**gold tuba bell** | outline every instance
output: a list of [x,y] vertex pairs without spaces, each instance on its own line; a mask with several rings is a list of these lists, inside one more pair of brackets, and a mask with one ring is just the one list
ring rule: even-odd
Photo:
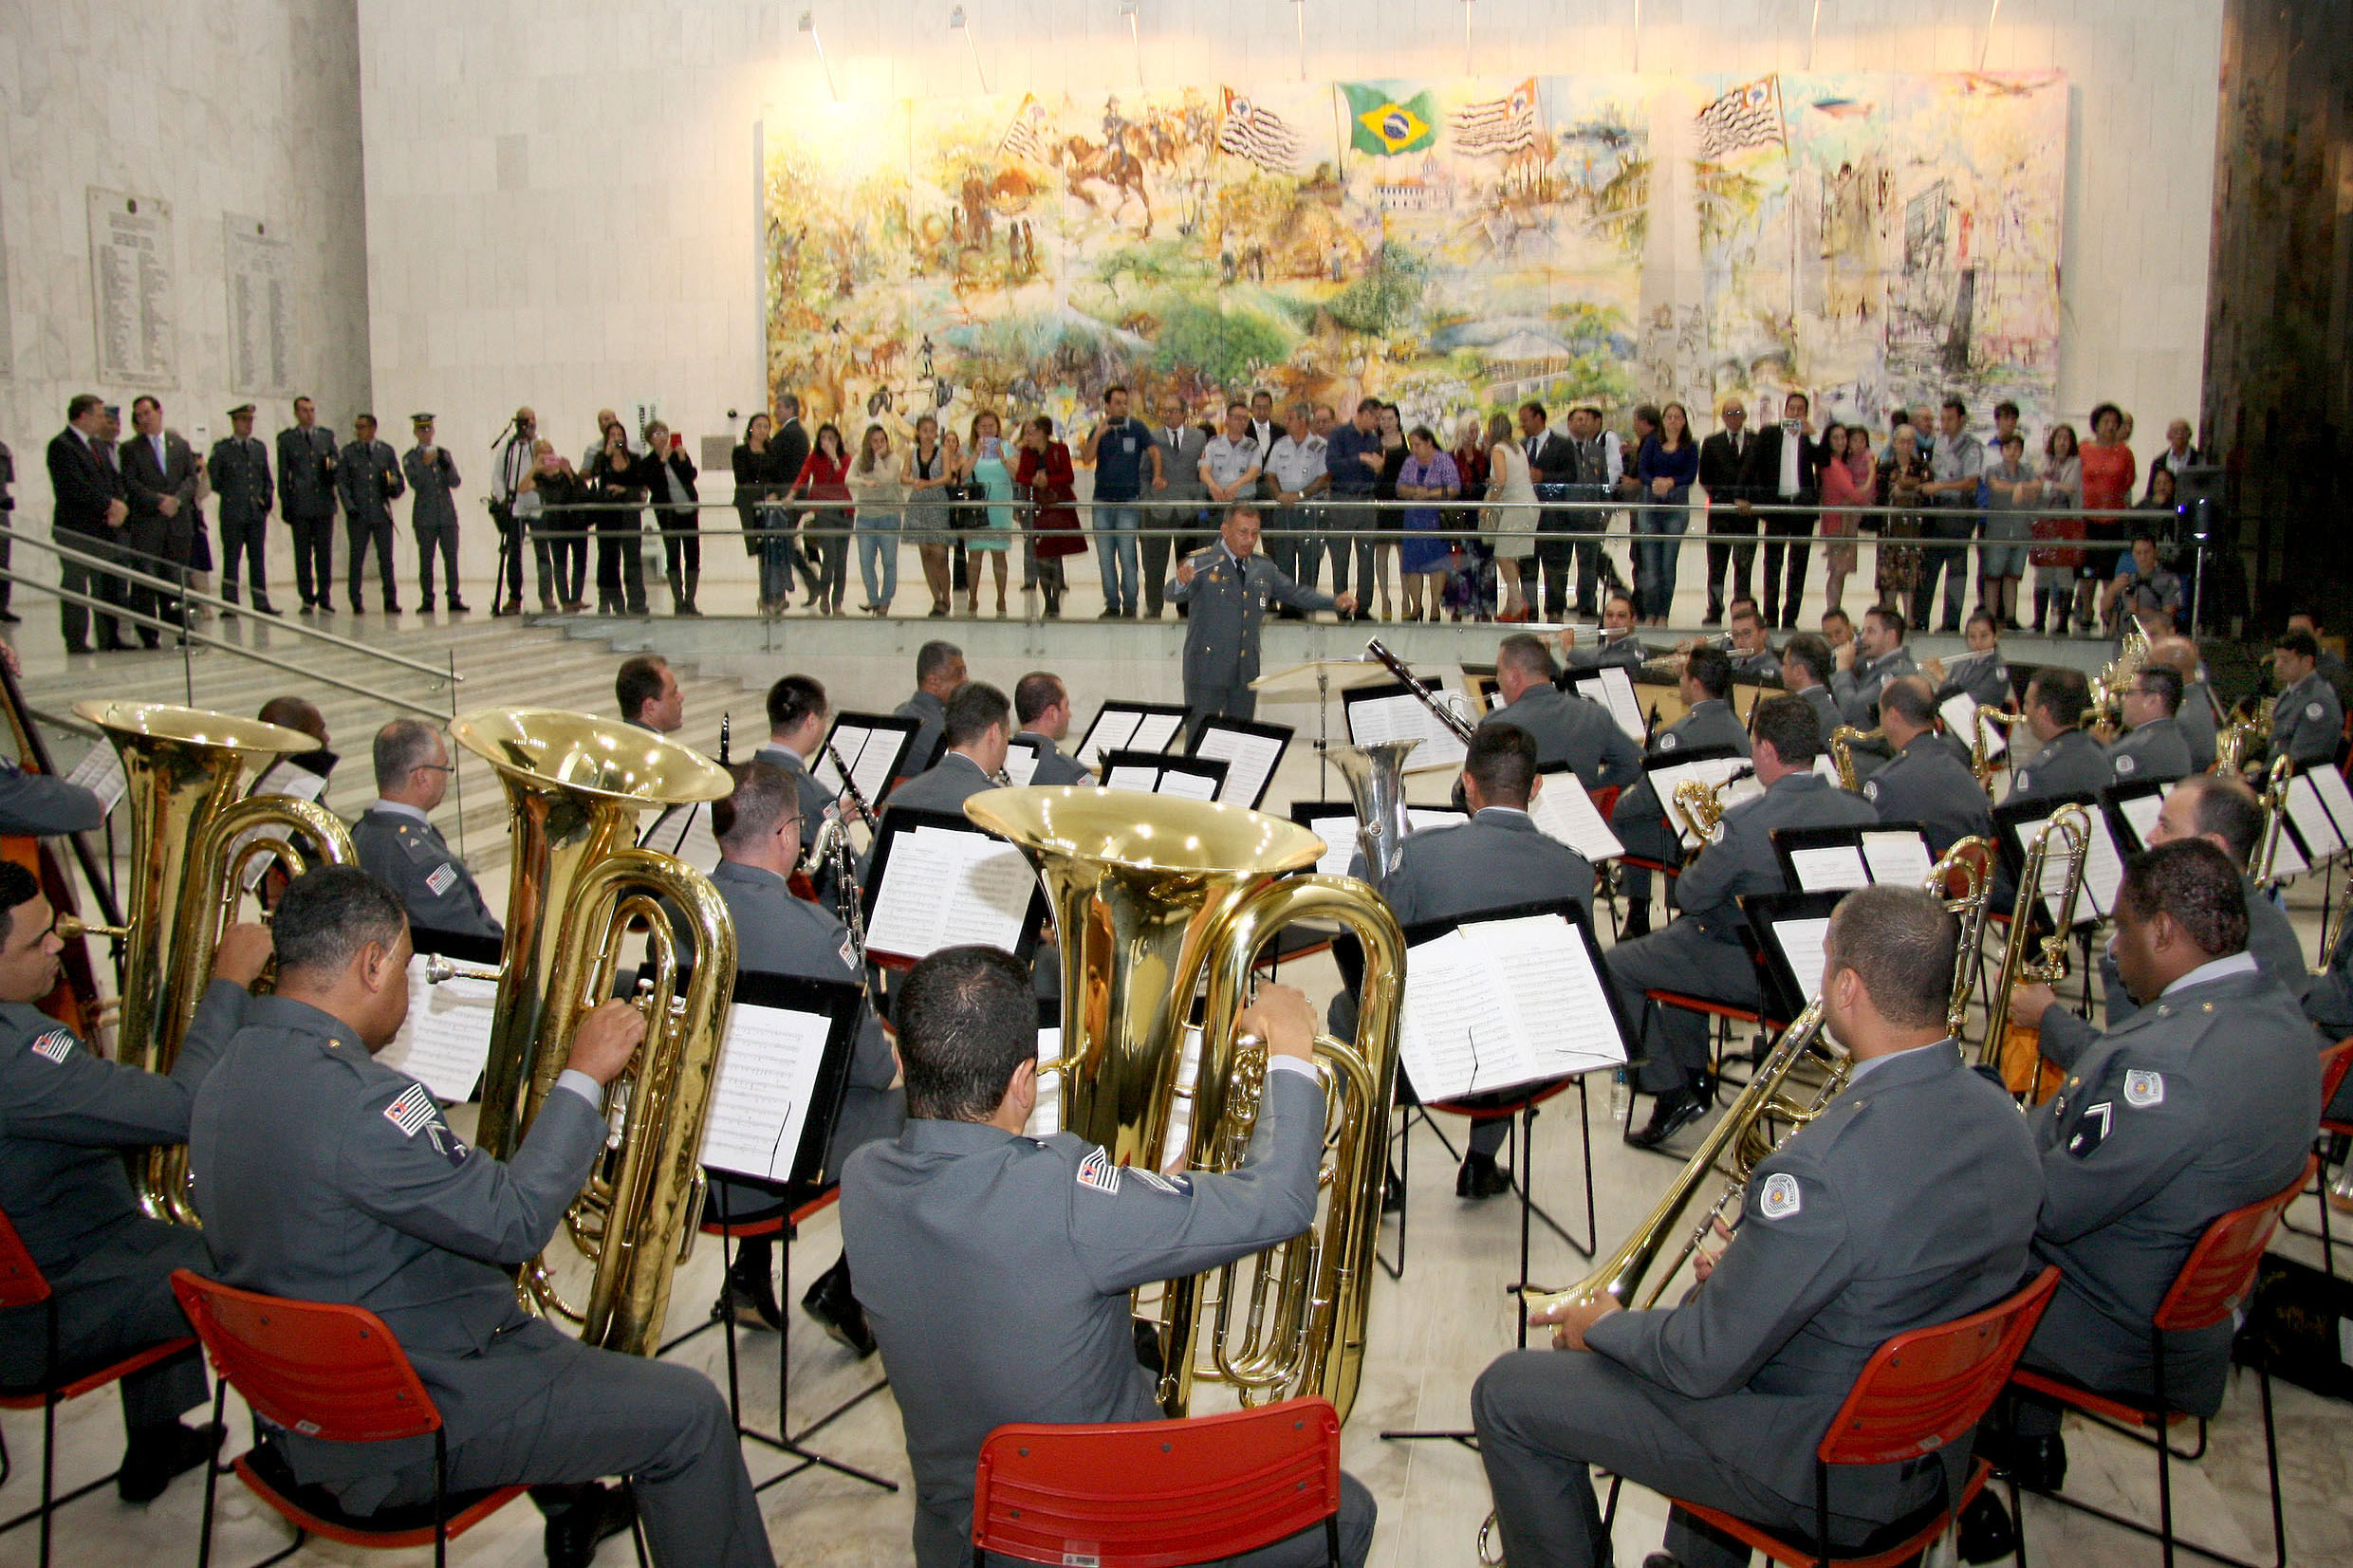
[[[131,889],[123,942],[117,1058],[154,1073],[171,1072],[210,977],[218,936],[236,913],[245,867],[259,854],[276,855],[297,875],[312,863],[354,864],[356,855],[344,824],[314,802],[275,796],[237,799],[249,768],[258,771],[280,756],[315,750],[315,739],[291,729],[195,709],[130,701],[76,703],[74,712],[102,730],[120,757],[126,780]],[[153,1219],[198,1224],[188,1195],[185,1148],[152,1148],[131,1171],[141,1209]],[[87,927],[79,932],[112,934],[103,928]]]
[[[1186,1414],[1196,1380],[1230,1383],[1247,1404],[1311,1393],[1331,1400],[1344,1422],[1361,1375],[1397,1048],[1403,966],[1402,935],[1385,905],[1366,883],[1346,877],[1288,875],[1313,865],[1325,847],[1313,834],[1278,819],[1232,806],[1084,787],[1023,787],[976,794],[964,806],[971,821],[1022,848],[1044,878],[1057,925],[1063,968],[1063,1056],[1040,1068],[1058,1075],[1063,1127],[1104,1148],[1118,1163],[1158,1169],[1179,1099],[1192,1100],[1182,1152],[1191,1169],[1221,1171],[1237,1164],[1253,1127],[1266,1068],[1263,1047],[1235,1036],[1253,958],[1282,927],[1304,918],[1336,919],[1363,944],[1365,966],[1356,1047],[1319,1037],[1315,1056],[1326,1093],[1327,1161],[1319,1218],[1305,1233],[1240,1264],[1164,1285],[1157,1325],[1165,1371],[1156,1393],[1167,1414]],[[1189,1091],[1179,1081],[1186,1020],[1206,981],[1199,1065]]]
[[[703,1184],[699,1156],[708,1098],[734,980],[737,943],[730,915],[711,880],[682,859],[634,845],[639,811],[721,798],[731,791],[730,776],[699,753],[632,727],[553,710],[495,710],[468,714],[452,724],[453,737],[497,770],[510,802],[511,864],[507,930],[475,1142],[497,1158],[511,1158],[565,1065],[580,1017],[613,991],[621,946],[634,922],[646,925],[656,977],[647,997],[648,1034],[631,1066],[607,1090],[607,1111],[621,1132],[566,1216],[566,1229],[596,1268],[587,1298],[566,1301],[544,1258],[525,1266],[519,1293],[547,1312],[580,1324],[584,1341],[627,1354],[651,1355],[660,1335],[674,1269],[695,1234]],[[691,952],[691,970],[680,987],[681,958]]]

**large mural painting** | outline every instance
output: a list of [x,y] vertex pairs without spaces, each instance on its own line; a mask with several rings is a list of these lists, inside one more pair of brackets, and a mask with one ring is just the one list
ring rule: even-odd
[[1889,411],[1957,392],[1980,408],[2009,397],[2036,429],[2049,417],[2057,360],[2067,93],[2060,75],[1776,75],[1753,81],[1638,76],[1374,82],[887,101],[802,107],[761,127],[769,391],[797,391],[819,417],[903,424],[929,408],[958,427],[979,408],[1085,419],[1105,385],[1177,391],[1197,404],[1253,388],[1346,408],[1367,393],[1400,402],[1412,423],[1540,399],[1625,405],[1676,397],[1698,411],[1727,397],[1807,388],[1820,412],[1884,427]]

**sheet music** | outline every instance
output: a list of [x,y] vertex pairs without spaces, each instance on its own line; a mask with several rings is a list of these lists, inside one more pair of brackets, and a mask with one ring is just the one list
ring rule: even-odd
[[1074,756],[1081,765],[1091,770],[1101,770],[1104,752],[1124,749],[1159,749],[1135,745],[1135,738],[1144,714],[1106,705],[1100,712]]
[[1149,712],[1140,715],[1126,748],[1158,752],[1165,751],[1181,728],[1184,715],[1176,713]]
[[[1412,739],[1422,742],[1406,759],[1407,772],[1460,768],[1468,753],[1464,742],[1415,696],[1407,692],[1384,697],[1368,697],[1347,703],[1345,710],[1351,741],[1359,747]],[[1441,703],[1446,695],[1432,683]]]
[[415,954],[408,968],[409,1010],[401,1031],[378,1059],[422,1082],[438,1100],[461,1101],[472,1093],[487,1061],[496,993],[494,982],[458,977],[435,987],[425,979],[428,955]]
[[1174,767],[1161,770],[1158,793],[1167,796],[1213,802],[1220,797],[1218,780],[1206,775]]
[[[1312,819],[1307,826],[1326,844],[1325,852],[1318,860],[1316,870],[1323,875],[1346,876],[1359,845],[1359,824],[1353,813],[1339,812]],[[1408,831],[1417,832],[1428,827],[1465,820],[1465,813],[1452,808],[1408,806]]]
[[67,777],[67,782],[89,790],[97,796],[105,811],[110,814],[127,791],[127,783],[119,754],[110,743],[102,740],[93,746]]
[[1527,1083],[1623,1062],[1627,1058],[1601,982],[1580,932],[1555,915],[1471,923],[1409,950],[1400,1030],[1400,1057],[1424,1101]]
[[1027,786],[1032,782],[1040,755],[1034,743],[1019,739],[1010,741],[1003,766],[1013,787]]
[[2160,793],[2123,798],[2118,802],[2120,811],[2129,825],[2138,843],[2144,849],[2149,846],[2163,805],[2163,797]]
[[[1939,706],[1937,710],[1951,734],[1966,746],[1973,746],[1975,732],[1973,714],[1980,705],[1966,692],[1955,693]],[[1998,726],[1989,726],[1987,733],[1987,755],[1991,760],[2005,755],[2008,744],[2005,731]],[[1948,673],[1954,661],[1948,661]]]
[[2311,774],[2298,773],[2290,779],[2287,800],[2288,814],[2301,838],[2307,858],[2317,863],[2333,858],[2344,849],[2344,841],[2313,784]]
[[1104,782],[1105,787],[1151,793],[1157,792],[1162,771],[1157,767],[1139,765],[1128,765],[1112,767]]
[[1680,811],[1674,804],[1676,787],[1687,780],[1698,779],[1714,786],[1724,786],[1717,791],[1725,810],[1764,793],[1764,786],[1756,783],[1752,773],[1735,784],[1727,784],[1733,773],[1753,767],[1750,758],[1734,756],[1671,765],[1649,770],[1649,777],[1659,802],[1667,810],[1670,821],[1681,829],[1681,839],[1688,848],[1700,842],[1696,835],[1684,826]]
[[1577,676],[1571,684],[1582,693],[1599,702],[1608,710],[1623,731],[1640,745],[1647,740],[1647,726],[1628,671],[1621,666],[1606,666],[1594,673]]
[[826,1015],[737,1003],[732,1007],[713,1085],[700,1161],[706,1167],[757,1179],[781,1182],[789,1179],[803,1139],[832,1023]]
[[2353,845],[2353,790],[2348,790],[2346,778],[2333,766],[2322,766],[2302,776],[2307,778],[2327,810],[2342,840]]
[[1791,868],[1797,878],[1799,892],[1843,891],[1868,886],[1873,879],[1861,848],[1854,845],[1834,845],[1792,851],[1790,858]]
[[[2089,923],[2093,914],[2104,918],[2110,912],[2122,876],[2123,866],[2103,811],[2086,807],[2089,823],[2089,843],[2084,872],[2083,896],[2076,911],[2076,924]],[[2066,885],[2068,858],[2063,852],[2064,839],[2054,838],[2045,866],[2041,892],[2047,911],[2055,923],[2058,917],[2060,898]],[[2020,844],[2029,848],[2049,817],[2021,822],[2017,833]],[[2084,913],[2087,903],[2092,913]]]
[[1801,999],[1808,1002],[1821,994],[1826,957],[1826,933],[1830,921],[1827,916],[1771,922],[1771,932],[1798,986]]
[[1034,874],[1019,849],[983,834],[923,826],[896,834],[866,931],[869,950],[917,960],[947,945],[990,945],[1010,952],[1016,950],[1036,882]]
[[1838,773],[1834,760],[1826,750],[1818,753],[1812,767],[1813,774],[1835,787],[1843,787],[1843,783]]
[[1922,886],[1935,869],[1925,839],[1916,831],[1864,831],[1861,836],[1861,850],[1874,883],[1885,883],[1917,888]]
[[[1036,1097],[1032,1111],[1024,1127],[1024,1135],[1033,1138],[1048,1137],[1060,1131],[1059,1108],[1061,1074],[1041,1074],[1037,1080]],[[1059,1025],[1040,1027],[1038,1034],[1037,1060],[1042,1063],[1058,1058],[1061,1051],[1062,1031]]]
[[1529,804],[1529,815],[1540,832],[1571,848],[1595,864],[1623,855],[1625,847],[1603,819],[1572,770],[1543,774],[1543,785]]
[[1229,762],[1226,784],[1217,800],[1250,808],[1257,801],[1261,789],[1278,764],[1285,747],[1284,739],[1219,726],[1214,720],[1203,728],[1195,756]]
[[[832,738],[832,751],[838,751],[863,798],[872,805],[880,802],[888,789],[893,766],[906,731],[897,729],[871,728],[837,723]],[[822,747],[810,769],[813,778],[830,794],[839,797],[843,792],[842,777],[827,750]],[[910,766],[920,768],[929,759],[910,757]]]
[[[328,782],[325,777],[282,760],[265,771],[249,791],[249,796],[274,796],[317,802]],[[276,858],[267,856],[250,860],[241,877],[241,885],[249,893],[258,886]],[[240,835],[230,848],[230,863],[233,864],[262,834],[257,828]]]
[[2274,824],[2276,834],[2271,862],[2274,881],[2302,875],[2310,870],[2310,863],[2304,854],[2293,834],[2286,831],[2284,825]]

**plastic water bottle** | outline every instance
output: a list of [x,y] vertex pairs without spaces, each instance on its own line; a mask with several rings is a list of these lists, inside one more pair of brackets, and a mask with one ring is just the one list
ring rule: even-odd
[[1629,1112],[1631,1094],[1625,1069],[1621,1067],[1614,1072],[1610,1094],[1610,1114],[1613,1121],[1623,1123]]

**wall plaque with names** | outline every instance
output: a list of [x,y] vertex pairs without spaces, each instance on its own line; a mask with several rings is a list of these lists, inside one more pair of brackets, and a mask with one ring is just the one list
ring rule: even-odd
[[232,213],[223,217],[228,294],[232,391],[245,396],[284,397],[292,385],[292,246],[269,233],[263,220]]
[[166,201],[91,187],[86,191],[99,382],[110,384],[164,388],[176,387],[176,329],[171,208]]

